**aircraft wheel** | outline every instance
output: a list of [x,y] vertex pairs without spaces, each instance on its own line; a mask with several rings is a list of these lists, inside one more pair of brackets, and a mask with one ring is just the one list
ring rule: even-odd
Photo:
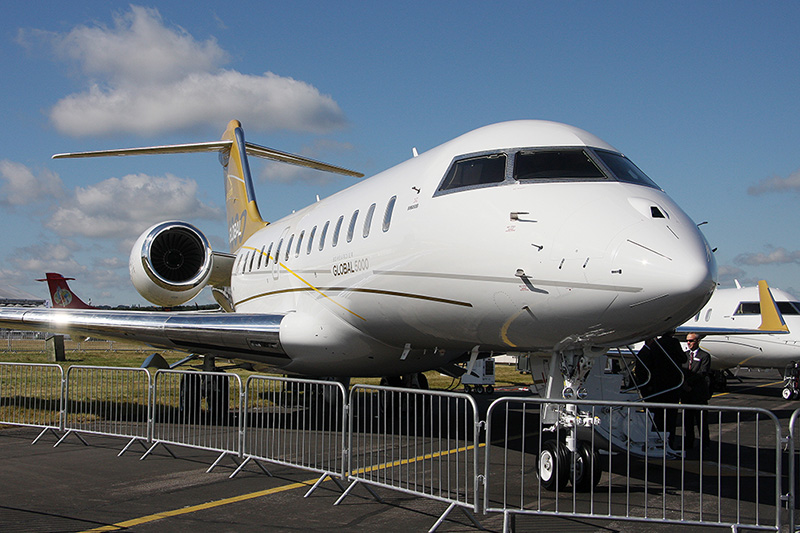
[[601,462],[597,452],[592,450],[590,444],[581,440],[578,444],[574,459],[574,473],[572,481],[574,489],[578,492],[588,492],[598,484],[602,475]]
[[793,398],[794,394],[793,390],[789,387],[785,387],[782,391],[782,396],[785,400],[789,400]]
[[566,487],[568,479],[568,466],[566,462],[566,456],[567,454],[565,445],[558,441],[554,440],[548,440],[543,443],[538,462],[538,472],[541,484],[545,489],[555,491],[561,491]]

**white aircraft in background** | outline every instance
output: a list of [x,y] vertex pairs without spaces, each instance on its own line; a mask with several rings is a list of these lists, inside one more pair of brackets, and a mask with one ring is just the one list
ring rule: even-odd
[[[701,346],[711,354],[711,369],[719,371],[741,366],[760,368],[774,368],[782,371],[793,362],[800,362],[800,301],[784,291],[774,288],[769,288],[780,315],[761,329],[777,330],[782,326],[787,333],[735,334],[736,329],[753,330],[762,323],[759,287],[741,287],[737,281],[737,288],[717,289],[707,304],[679,329],[686,331],[695,331],[701,334],[709,333],[701,339]],[[797,388],[789,387],[788,395],[784,390],[784,395],[787,399],[797,392]],[[712,333],[721,328],[734,333],[721,335]]]
[[583,130],[557,123],[530,120],[501,123],[474,130],[272,223],[265,222],[256,203],[247,155],[356,176],[352,171],[245,142],[240,122],[231,120],[221,141],[57,155],[53,158],[216,151],[223,166],[230,252],[212,251],[202,231],[180,220],[158,223],[141,234],[130,255],[131,280],[142,295],[158,306],[185,304],[208,285],[227,313],[200,314],[62,309],[1,309],[0,326],[142,341],[153,346],[202,354],[213,364],[213,357],[242,360],[297,375],[334,377],[406,376],[432,369],[453,369],[454,363],[502,352],[547,352],[553,359],[552,394],[580,390],[593,358],[616,346],[660,334],[686,321],[704,305],[715,287],[716,265],[708,244],[694,222],[648,177],[615,148]]

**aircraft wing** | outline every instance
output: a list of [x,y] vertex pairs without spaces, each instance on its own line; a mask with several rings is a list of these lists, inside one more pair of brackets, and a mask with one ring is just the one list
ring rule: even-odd
[[689,333],[693,332],[702,335],[742,335],[765,334],[784,334],[789,333],[789,329],[782,315],[779,310],[766,281],[761,279],[758,284],[759,290],[759,299],[762,322],[760,326],[755,329],[741,328],[707,327],[692,325],[683,325],[675,329],[676,333],[684,336]]
[[0,327],[86,336],[141,342],[155,347],[185,351],[200,354],[259,361],[266,357],[288,358],[281,347],[279,336],[280,324],[285,315],[277,314],[203,313],[141,311],[119,311],[87,309],[17,308],[0,308]]

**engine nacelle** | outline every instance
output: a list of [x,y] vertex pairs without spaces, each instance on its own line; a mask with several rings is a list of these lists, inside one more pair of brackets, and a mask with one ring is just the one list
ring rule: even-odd
[[138,292],[146,299],[156,305],[163,306],[172,306],[184,304],[195,297],[209,281],[213,268],[213,253],[205,236],[191,224],[179,221],[169,221],[157,224],[145,231],[137,240],[132,249],[129,264],[131,279]]

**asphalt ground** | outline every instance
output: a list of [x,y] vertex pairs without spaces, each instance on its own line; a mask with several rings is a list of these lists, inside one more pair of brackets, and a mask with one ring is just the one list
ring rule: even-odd
[[[332,480],[325,481],[309,498],[303,496],[318,478],[315,474],[280,465],[268,465],[271,477],[252,464],[231,480],[229,476],[237,465],[226,459],[210,473],[205,472],[217,457],[217,453],[171,446],[175,458],[160,446],[145,460],[139,460],[144,450],[136,446],[118,458],[126,440],[85,434],[88,446],[72,435],[54,449],[57,436],[48,432],[35,446],[30,444],[39,432],[38,428],[6,427],[0,430],[0,532],[112,531],[261,531],[266,530],[295,531],[427,531],[447,508],[444,503],[383,488],[374,489],[383,501],[377,501],[361,486],[338,506],[333,505],[342,492]],[[777,371],[739,371],[742,381],[730,380],[728,390],[715,396],[710,403],[716,405],[758,407],[770,410],[778,417],[785,435],[788,431],[789,418],[800,402],[781,399],[782,379]],[[592,520],[546,516],[521,516],[516,519],[516,531],[675,531],[676,525],[608,520]],[[454,509],[438,531],[478,531],[460,510]],[[478,520],[488,531],[503,531],[503,514],[477,515]],[[475,396],[483,412],[493,399],[506,395],[525,395],[523,390],[499,390],[492,394]],[[681,527],[682,531],[712,531],[720,528]]]

